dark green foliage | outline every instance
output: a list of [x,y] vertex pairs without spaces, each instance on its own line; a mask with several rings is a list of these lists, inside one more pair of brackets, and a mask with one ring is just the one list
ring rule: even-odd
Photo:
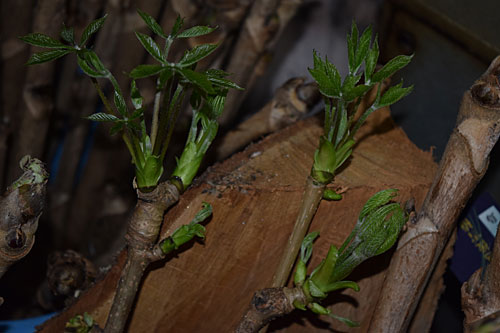
[[[152,32],[163,40],[164,45],[160,46],[151,36],[137,32],[136,36],[140,43],[159,64],[141,64],[131,70],[129,75],[132,79],[131,100],[135,110],[129,110],[127,103],[115,78],[102,62],[94,51],[86,46],[103,25],[107,15],[92,22],[84,29],[79,44],[75,43],[73,28],[63,27],[60,38],[69,45],[39,33],[29,34],[21,38],[24,42],[40,47],[51,48],[52,50],[33,54],[28,62],[29,65],[38,64],[57,59],[69,53],[76,53],[78,65],[84,73],[92,78],[107,111],[94,114],[86,118],[95,121],[113,123],[111,134],[121,134],[129,150],[136,169],[136,177],[139,188],[155,187],[163,173],[163,162],[177,118],[187,92],[192,90],[192,100],[196,100],[193,111],[193,120],[186,147],[179,160],[179,164],[174,175],[180,177],[184,188],[189,186],[197,171],[206,152],[217,132],[217,117],[221,114],[228,89],[242,89],[224,77],[229,74],[219,70],[195,71],[196,64],[214,51],[218,45],[203,44],[186,51],[178,63],[170,62],[168,56],[171,45],[178,38],[198,37],[212,32],[216,28],[197,26],[182,31],[183,20],[178,17],[169,35],[165,32],[152,16],[139,10],[138,13]],[[163,94],[163,102],[155,104],[151,133],[147,134],[142,105],[142,98],[134,80],[148,77],[156,77],[158,97]],[[113,87],[113,108],[102,91],[96,79],[107,78]]]
[[[384,94],[380,94],[380,86],[375,100],[358,119],[354,119],[356,110],[365,94],[385,79],[389,77],[409,63],[412,57],[401,55],[391,60],[379,71],[375,72],[375,68],[379,54],[379,49],[376,35],[372,44],[372,30],[369,26],[360,36],[356,25],[353,21],[351,32],[347,37],[349,73],[343,80],[335,66],[327,58],[323,60],[314,50],[313,55],[314,66],[308,70],[317,83],[325,103],[325,115],[324,134],[320,141],[320,145],[316,152],[311,175],[316,181],[326,184],[332,181],[336,171],[351,155],[354,142],[354,135],[369,115],[379,108],[393,104],[411,92],[412,87],[403,88],[402,84],[392,87]],[[360,83],[363,76],[364,80]]]

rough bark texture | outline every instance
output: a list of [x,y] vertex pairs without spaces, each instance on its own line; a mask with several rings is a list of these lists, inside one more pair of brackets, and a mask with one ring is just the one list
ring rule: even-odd
[[496,329],[500,326],[499,322],[500,312],[500,232],[497,232],[494,244],[491,263],[487,267],[482,278],[483,271],[480,269],[474,273],[471,277],[462,287],[462,307],[466,316],[464,324],[466,330],[473,331],[481,326],[488,324],[492,325],[492,322],[496,322]]
[[453,250],[456,238],[456,232],[454,231],[447,244],[434,270],[415,312],[415,314],[410,324],[409,331],[411,333],[430,332],[434,316],[437,309],[440,297],[445,289],[443,278],[443,276],[447,268],[447,262],[453,255]]
[[409,225],[407,232],[399,240],[398,248],[392,259],[390,268],[384,284],[384,292],[379,300],[370,326],[372,331],[377,332],[381,331],[398,332],[406,331],[430,275],[452,231],[455,227],[458,216],[468,200],[472,192],[486,171],[490,153],[500,134],[500,87],[498,79],[500,72],[500,57],[497,57],[492,63],[486,72],[464,95],[455,128],[449,140],[438,170],[416,222]]
[[306,297],[300,289],[296,288],[290,289],[292,288],[268,288],[257,291],[254,295],[247,311],[240,322],[235,331],[237,333],[247,333],[256,332],[269,322],[278,317],[283,316],[295,310],[293,304],[295,300],[299,301],[304,305],[306,302]]
[[247,145],[263,136],[283,128],[303,117],[319,100],[320,96],[316,84],[311,83],[305,84],[305,78],[294,78],[289,80],[279,88],[277,90],[272,100],[266,104],[263,108],[241,124],[235,129],[227,133],[223,138],[220,143],[215,146],[217,158],[219,161],[224,159],[233,153],[242,149]]
[[[256,0],[253,4],[248,15],[245,20],[234,47],[231,52],[231,57],[228,65],[226,69],[229,73],[234,73],[231,79],[246,88],[246,91],[250,90],[252,84],[255,80],[255,76],[256,68],[262,72],[262,64],[258,65],[265,53],[295,13],[300,2],[273,0]],[[239,108],[245,94],[245,92],[237,91],[230,91],[226,101],[226,110],[229,111],[223,113],[220,120],[222,126],[227,126],[237,117]],[[284,7],[280,8],[281,2],[284,2]]]
[[45,203],[46,184],[48,175],[40,161],[27,156],[21,160],[20,165],[24,172],[19,179],[14,182],[7,190],[0,200],[0,277],[6,272],[10,265],[26,256],[31,249],[35,240],[35,235],[38,225],[38,220],[43,210]]
[[104,331],[107,332],[122,332],[127,322],[127,319],[134,302],[144,272],[151,261],[150,253],[158,239],[159,234],[165,211],[179,200],[179,192],[173,184],[169,182],[165,182],[159,184],[152,192],[145,192],[137,191],[138,201],[128,226],[128,231],[126,237],[128,247],[126,264],[121,274],[113,301],[109,316]]
[[[298,123],[270,136],[221,164],[209,169],[181,198],[178,204],[166,213],[162,237],[184,224],[189,223],[204,200],[213,206],[213,218],[207,226],[206,239],[202,245],[197,243],[181,248],[186,250],[167,261],[151,265],[146,275],[128,326],[129,332],[173,331],[177,332],[228,331],[237,326],[255,291],[269,286],[277,263],[294,224],[304,189],[304,181],[309,173],[317,140],[323,129],[319,120],[314,118]],[[431,154],[419,151],[400,129],[395,128],[385,109],[373,116],[361,130],[357,148],[348,164],[337,176],[332,187],[348,187],[343,200],[336,202],[322,201],[309,230],[320,230],[321,236],[315,244],[311,267],[315,266],[327,252],[330,244],[340,245],[348,235],[355,222],[361,208],[368,198],[379,190],[391,187],[400,189],[400,202],[415,196],[417,209],[421,205],[435,170]],[[360,284],[361,292],[346,291],[336,294],[325,302],[334,313],[363,323],[360,332],[366,332],[384,277],[390,254],[368,260],[354,272],[351,278]],[[126,255],[123,251],[106,276],[63,313],[45,324],[42,331],[49,332],[60,331],[67,319],[78,313],[88,312],[103,326]],[[307,316],[298,320],[291,317],[275,320],[270,328],[285,327],[291,332],[310,332],[332,329],[347,330],[344,326],[329,317]]]

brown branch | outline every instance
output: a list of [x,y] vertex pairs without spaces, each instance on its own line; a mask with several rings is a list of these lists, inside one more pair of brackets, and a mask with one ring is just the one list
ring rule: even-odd
[[34,243],[35,235],[38,225],[38,220],[44,207],[45,199],[46,186],[48,175],[44,168],[43,163],[36,159],[26,156],[21,161],[20,165],[24,171],[23,175],[10,186],[0,200],[0,277],[6,272],[10,265],[26,256],[30,251]]
[[306,185],[302,199],[301,206],[295,222],[293,231],[289,238],[286,248],[284,250],[272,282],[272,287],[280,287],[285,286],[298,254],[303,240],[309,228],[309,226],[316,212],[323,195],[326,185],[315,182],[312,177],[309,176],[306,181]]
[[105,332],[122,332],[126,324],[128,316],[133,304],[141,279],[146,268],[150,263],[152,258],[151,252],[158,238],[165,211],[177,202],[180,194],[176,186],[169,182],[160,183],[152,192],[145,192],[137,191],[138,200],[129,224],[128,231],[126,237],[128,248],[127,260],[119,281],[114,299],[105,328]]
[[449,140],[438,170],[416,222],[409,224],[407,232],[401,237],[398,248],[393,257],[384,283],[384,287],[373,315],[370,330],[376,332],[381,331],[400,332],[406,330],[430,275],[456,223],[458,216],[468,200],[473,190],[486,172],[490,153],[500,134],[500,88],[498,76],[500,72],[500,57],[497,57],[479,80],[464,95],[455,128]]
[[[288,11],[280,10],[280,0],[256,0],[252,6],[249,13],[244,22],[236,43],[231,53],[231,57],[228,65],[226,69],[229,73],[233,73],[232,80],[246,88],[245,92],[237,91],[230,91],[225,104],[227,112],[222,113],[220,120],[221,126],[227,126],[234,120],[242,100],[251,87],[249,83],[255,81],[254,69],[268,49],[278,37],[280,33],[293,15],[298,6],[289,6]],[[281,18],[278,13],[286,13]]]
[[483,269],[478,269],[462,287],[462,307],[466,317],[464,324],[466,328],[470,330],[491,321],[500,317],[500,233],[497,232],[494,244],[491,262],[487,267],[483,278]]
[[237,151],[243,148],[251,142],[265,135],[283,128],[304,116],[319,100],[320,96],[316,85],[312,83],[305,83],[305,78],[294,78],[289,80],[279,88],[277,89],[273,99],[260,110],[247,120],[242,123],[235,129],[226,134],[220,143],[216,147],[217,160],[222,160]]
[[237,333],[247,333],[256,332],[274,319],[287,314],[295,310],[294,301],[298,301],[303,304],[307,304],[306,296],[300,288],[284,288],[268,288],[256,291],[247,310],[247,311],[239,323],[235,331]]

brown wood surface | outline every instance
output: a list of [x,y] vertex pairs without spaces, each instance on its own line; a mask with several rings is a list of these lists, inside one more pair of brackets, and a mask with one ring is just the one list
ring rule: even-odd
[[[207,237],[204,243],[197,243],[184,247],[182,252],[166,261],[152,265],[145,277],[129,326],[129,332],[229,332],[235,327],[255,291],[270,285],[273,273],[297,214],[304,184],[312,163],[312,156],[321,132],[320,122],[316,119],[308,119],[270,136],[224,162],[209,169],[166,215],[163,235],[167,235],[181,225],[188,223],[200,208],[203,201],[212,203],[214,215],[207,225]],[[358,146],[346,168],[336,177],[334,186],[348,188],[342,201],[334,202],[322,201],[310,229],[322,233],[315,246],[311,266],[316,266],[327,251],[330,244],[340,245],[351,229],[364,202],[377,191],[387,188],[399,188],[401,201],[415,196],[417,209],[422,203],[436,168],[430,153],[421,151],[412,144],[401,129],[395,128],[386,109],[373,117],[361,131]],[[391,253],[368,261],[355,270],[350,278],[358,282],[361,288],[359,293],[344,291],[331,296],[324,304],[329,305],[333,312],[361,322],[362,326],[357,332],[366,331],[377,300]],[[77,313],[89,312],[103,327],[125,255],[123,250],[118,259],[118,263],[111,268],[107,275],[66,311],[43,325],[42,332],[60,332],[67,319]],[[270,328],[295,332],[308,332],[334,329],[348,332],[347,327],[328,318],[297,312],[294,316],[275,322]]]

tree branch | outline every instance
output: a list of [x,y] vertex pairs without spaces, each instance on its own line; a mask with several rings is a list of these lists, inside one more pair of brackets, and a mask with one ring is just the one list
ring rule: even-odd
[[133,304],[141,279],[146,268],[150,263],[152,258],[151,252],[158,238],[165,211],[177,202],[180,194],[176,186],[170,182],[165,182],[159,184],[153,191],[145,193],[138,190],[137,192],[138,200],[129,224],[128,231],[126,237],[128,249],[128,254],[126,263],[121,275],[113,302],[104,331],[107,332],[122,332],[126,324],[128,316]]
[[303,304],[307,304],[306,296],[300,288],[289,288],[283,287],[281,288],[268,288],[256,291],[250,305],[235,331],[237,333],[245,333],[256,332],[272,320],[276,318],[287,314],[295,310],[294,301],[298,301]]
[[406,331],[430,275],[452,231],[455,227],[458,216],[465,205],[474,189],[487,170],[489,155],[500,134],[500,87],[498,79],[500,72],[500,57],[497,57],[483,75],[464,95],[455,128],[449,140],[438,170],[416,222],[409,224],[407,232],[400,239],[398,248],[393,257],[384,283],[383,292],[379,299],[371,322],[370,331],[384,331],[397,332]]
[[30,251],[34,243],[39,218],[45,205],[45,196],[48,174],[45,170],[43,163],[37,159],[26,156],[21,159],[20,165],[24,172],[6,191],[0,200],[0,278],[6,272],[10,265],[26,256]]

